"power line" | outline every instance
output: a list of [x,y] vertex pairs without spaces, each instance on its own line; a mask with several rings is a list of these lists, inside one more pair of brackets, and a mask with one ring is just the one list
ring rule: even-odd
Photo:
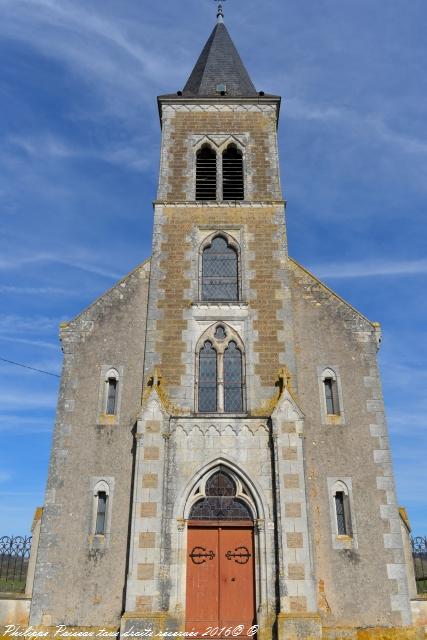
[[55,377],[60,378],[60,375],[50,372],[36,368],[20,363],[13,361],[0,357],[0,361],[1,361],[18,366],[37,372],[41,373]]

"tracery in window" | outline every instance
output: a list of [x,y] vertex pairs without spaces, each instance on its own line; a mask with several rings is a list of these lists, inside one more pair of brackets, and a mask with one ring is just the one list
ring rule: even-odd
[[235,144],[230,144],[223,153],[222,158],[223,197],[223,200],[244,200],[244,183],[243,160],[242,153]]
[[199,412],[208,413],[242,413],[245,409],[245,390],[244,357],[243,343],[235,331],[223,323],[218,323],[208,328],[200,339],[196,354],[198,376],[196,376],[196,402]]
[[239,300],[238,272],[238,255],[237,251],[223,235],[217,235],[212,239],[211,243],[203,249],[202,260],[201,296],[203,300],[222,301]]
[[[237,484],[226,471],[221,468],[208,478],[206,483],[204,492],[205,496],[194,503],[191,509],[189,519],[215,520],[221,519],[238,520],[254,519],[249,506],[243,499],[237,496]],[[200,493],[200,488],[198,488],[196,493]]]
[[209,201],[217,199],[217,156],[215,151],[210,146],[206,144],[197,152],[196,161],[196,200]]

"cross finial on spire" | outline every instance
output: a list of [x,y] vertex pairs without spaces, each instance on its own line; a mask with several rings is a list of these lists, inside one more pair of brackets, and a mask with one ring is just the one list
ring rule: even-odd
[[219,23],[223,23],[224,21],[223,2],[226,0],[213,0],[218,3],[217,16],[217,22]]

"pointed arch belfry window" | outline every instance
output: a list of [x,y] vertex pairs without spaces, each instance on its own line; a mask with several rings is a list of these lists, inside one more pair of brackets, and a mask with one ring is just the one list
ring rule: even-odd
[[200,339],[198,348],[196,352],[197,371],[196,380],[196,402],[197,410],[202,413],[241,413],[245,411],[245,373],[243,344],[237,333],[228,326],[220,322],[208,328]]
[[203,201],[215,201],[217,198],[217,154],[210,146],[206,144],[197,152],[196,159],[196,200]]
[[242,153],[235,144],[230,144],[222,155],[222,160],[223,200],[244,200],[244,182],[243,159]]
[[203,249],[202,260],[201,296],[203,300],[222,301],[239,300],[238,256],[237,251],[224,236],[219,235],[214,237],[211,243]]

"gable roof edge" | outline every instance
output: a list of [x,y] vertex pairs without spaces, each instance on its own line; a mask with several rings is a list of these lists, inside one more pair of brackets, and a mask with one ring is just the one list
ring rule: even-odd
[[101,300],[110,293],[117,287],[121,285],[125,280],[134,274],[140,269],[150,262],[151,262],[151,256],[141,263],[140,263],[133,269],[124,276],[118,281],[100,295],[94,300],[86,307],[75,316],[69,320],[60,323],[60,330],[64,329],[68,327],[73,323],[81,319],[84,314],[85,314]]
[[314,280],[325,290],[338,300],[345,305],[350,309],[362,319],[372,326],[375,331],[379,331],[380,323],[369,320],[366,316],[348,302],[325,284],[310,271],[293,258],[288,256],[289,261],[299,268],[306,274]]

